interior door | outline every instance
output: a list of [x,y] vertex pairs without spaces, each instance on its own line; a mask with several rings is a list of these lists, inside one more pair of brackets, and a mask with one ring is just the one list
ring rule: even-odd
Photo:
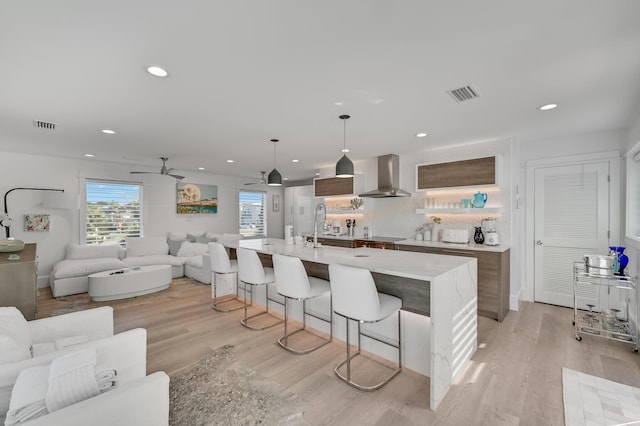
[[[565,166],[542,167],[535,170],[535,224],[534,239],[535,273],[534,296],[536,301],[569,307],[573,307],[573,261],[583,261],[583,255],[589,253],[607,254],[608,250],[609,220],[609,162]],[[580,286],[578,290],[578,308],[585,309],[587,303],[597,304],[596,286]]]

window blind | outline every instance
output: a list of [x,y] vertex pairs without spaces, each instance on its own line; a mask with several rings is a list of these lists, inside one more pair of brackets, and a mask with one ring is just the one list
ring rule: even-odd
[[140,237],[142,233],[142,185],[134,183],[126,183],[107,181],[88,181],[86,183],[86,194],[85,214],[86,224],[85,235],[87,244],[117,243],[124,245],[126,237]]
[[266,196],[265,192],[257,192],[241,191],[239,194],[239,221],[240,227],[239,232],[242,236],[247,237],[266,236],[265,204]]

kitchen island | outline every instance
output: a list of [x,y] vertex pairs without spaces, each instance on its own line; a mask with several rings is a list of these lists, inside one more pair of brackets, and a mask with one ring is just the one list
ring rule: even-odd
[[[305,263],[308,273],[327,279],[326,269],[331,263],[363,268],[371,271],[379,291],[395,295],[403,299],[402,326],[402,336],[403,366],[430,377],[430,408],[435,410],[454,380],[477,349],[477,260],[471,258],[364,248],[321,247],[315,248],[298,245],[288,245],[281,239],[256,239],[256,240],[222,241],[229,249],[244,248],[255,250],[262,255],[263,260],[274,253],[298,257]],[[382,348],[374,343],[363,341],[363,348],[384,358],[395,361],[393,352]],[[380,325],[382,337],[394,339],[394,325],[383,321]],[[345,340],[344,321],[334,321],[334,337]]]

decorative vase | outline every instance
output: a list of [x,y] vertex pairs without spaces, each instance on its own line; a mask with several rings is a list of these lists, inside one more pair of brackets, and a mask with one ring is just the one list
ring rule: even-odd
[[628,264],[629,260],[628,256],[624,254],[626,247],[618,246],[609,246],[610,250],[615,253],[618,259],[618,271],[615,272],[615,274],[620,276],[624,276],[624,270]]
[[478,244],[480,244],[484,243],[484,236],[481,227],[474,227],[475,230],[474,235],[474,242]]
[[439,228],[437,225],[433,225],[433,226],[431,230],[431,241],[433,241],[435,242],[439,240]]

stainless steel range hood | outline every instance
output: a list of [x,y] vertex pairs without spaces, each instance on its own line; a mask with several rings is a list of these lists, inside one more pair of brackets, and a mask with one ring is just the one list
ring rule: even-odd
[[411,194],[398,188],[399,178],[399,156],[395,154],[389,154],[378,157],[378,189],[358,195],[361,197],[375,198],[398,197],[406,197],[411,195]]

